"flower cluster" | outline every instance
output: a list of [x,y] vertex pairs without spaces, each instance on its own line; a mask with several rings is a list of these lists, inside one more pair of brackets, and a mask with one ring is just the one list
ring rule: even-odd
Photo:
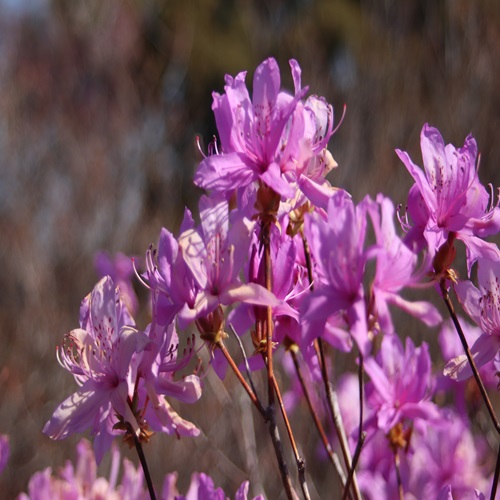
[[[478,368],[500,363],[500,250],[484,238],[500,231],[500,210],[478,179],[476,141],[469,135],[461,149],[445,144],[438,130],[425,124],[420,135],[424,172],[402,150],[396,152],[416,182],[409,192],[406,213],[396,225],[394,203],[382,194],[356,202],[346,190],[332,186],[325,176],[336,164],[326,146],[334,131],[333,109],[323,97],[307,96],[297,61],[290,61],[294,92],[283,91],[277,62],[270,57],[256,69],[251,98],[245,83],[246,73],[226,77],[224,94],[213,93],[213,108],[221,143],[214,142],[195,173],[194,183],[206,191],[199,201],[199,225],[187,209],[178,236],[162,228],[157,249],[152,246],[146,251],[144,270],[136,271],[139,282],[151,292],[151,322],[139,329],[132,317],[138,307],[129,267],[102,255],[99,261],[106,274],[81,304],[79,328],[71,331],[58,351],[58,362],[72,374],[80,388],[58,407],[43,431],[55,440],[90,429],[98,463],[117,434],[134,444],[148,441],[153,431],[195,437],[200,430],[174,411],[167,398],[194,404],[201,396],[202,385],[189,360],[195,351],[195,330],[208,348],[211,362],[221,378],[229,365],[270,427],[272,439],[276,440],[274,398],[281,398],[276,368],[292,373],[286,361],[291,354],[296,371],[286,400],[297,402],[306,397],[328,454],[334,454],[320,420],[330,417],[313,405],[321,396],[319,380],[330,388],[330,360],[325,357],[325,343],[338,352],[352,352],[358,357],[359,377],[350,380],[338,394],[345,427],[328,398],[340,442],[344,433],[348,444],[342,447],[345,463],[336,467],[343,485],[350,474],[355,498],[363,492],[367,498],[402,498],[405,491],[417,498],[464,498],[486,490],[491,481],[484,447],[470,431],[467,412],[445,406],[442,393],[453,393],[453,385],[477,373],[467,356],[456,349],[456,343],[443,335],[446,381],[433,370],[429,345],[399,334],[413,318],[430,328],[442,323],[441,313],[428,301],[407,298],[408,289],[426,289],[451,304],[448,293],[453,288],[463,309],[478,326],[471,352]],[[253,350],[244,356],[250,367],[267,373],[269,398],[267,407],[252,384],[247,383],[227,348],[229,328],[247,339]],[[225,498],[202,473],[194,478],[186,498]],[[454,267],[456,240],[465,244],[468,277],[477,262],[478,287],[469,280],[461,281]],[[289,488],[279,446],[275,446],[285,488]],[[351,474],[351,452],[359,457],[358,474]],[[360,396],[353,402],[352,385],[358,385]],[[459,320],[450,306],[459,334],[463,335]],[[305,479],[301,484],[303,495],[309,497]],[[246,499],[247,484],[236,495]],[[169,475],[170,489],[176,478]]]
[[[200,432],[193,424],[182,419],[170,406],[163,396],[167,394],[189,402],[197,401],[201,394],[200,380],[194,375],[175,382],[171,375],[181,365],[187,363],[186,359],[178,358],[178,344],[175,339],[175,332],[152,324],[143,332],[138,330],[133,319],[121,300],[119,291],[108,276],[98,282],[94,289],[82,302],[80,310],[80,328],[71,331],[66,337],[63,346],[58,348],[58,359],[61,365],[72,373],[80,388],[60,405],[44,428],[44,433],[55,439],[62,439],[71,434],[90,429],[94,439],[96,458],[99,463],[116,435],[131,435],[138,439],[147,440],[150,426],[166,432],[195,436]],[[146,422],[143,417],[146,413],[154,417]]]
[[[95,458],[89,442],[83,438],[77,445],[77,453],[76,466],[69,461],[54,475],[50,467],[33,475],[28,484],[28,493],[21,493],[17,500],[38,500],[49,499],[72,500],[76,499],[95,500],[105,499],[114,500],[126,499],[131,500],[146,500],[149,496],[144,484],[144,478],[141,470],[135,467],[126,457],[122,461],[117,446],[112,447],[111,471],[108,478],[98,476]],[[161,498],[165,500],[224,500],[228,498],[221,488],[215,488],[213,481],[210,477],[202,473],[194,473],[191,478],[190,485],[185,495],[179,493],[176,483],[177,473],[170,473],[165,476],[161,493]],[[235,500],[248,500],[248,480],[240,486],[235,495]],[[118,483],[121,462],[122,465],[121,481]],[[263,500],[260,495],[253,500]]]

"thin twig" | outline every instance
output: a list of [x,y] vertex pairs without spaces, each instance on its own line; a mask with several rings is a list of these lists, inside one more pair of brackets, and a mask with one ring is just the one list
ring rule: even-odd
[[232,324],[229,325],[231,331],[236,339],[238,343],[244,360],[245,368],[250,385],[255,395],[257,395],[256,387],[255,387],[252,376],[251,377],[251,372],[247,356],[242,342],[239,336],[235,330]]
[[[273,325],[272,306],[267,306],[266,311],[266,326],[265,330],[266,334],[266,352],[261,354],[265,357],[267,371],[268,387],[268,406],[266,410],[268,426],[278,462],[283,484],[288,498],[293,499],[297,497],[293,487],[284,455],[276,420],[274,403],[275,399],[274,377],[273,366]],[[271,224],[262,217],[261,222],[261,233],[259,238],[263,245],[264,253],[264,270],[265,288],[272,293],[272,267],[270,238]],[[257,329],[261,325],[257,325]]]
[[241,373],[221,339],[216,345],[221,351],[225,357],[236,376],[254,404],[263,417],[266,418],[266,411],[263,406],[256,394],[248,384]]
[[270,406],[267,410],[268,414],[267,418],[269,431],[273,444],[278,462],[280,473],[287,497],[290,500],[296,500],[298,497],[292,485],[290,476],[288,472],[288,468],[284,456],[283,449],[277,425],[275,414],[274,407]]
[[348,495],[351,482],[353,478],[354,472],[358,463],[361,451],[367,436],[366,432],[362,431],[360,435],[357,444],[353,457],[351,466],[342,498],[342,500],[346,500]]
[[295,499],[297,496],[293,488],[285,460],[280,437],[276,422],[274,408],[270,407],[264,409],[260,401],[250,387],[243,377],[240,371],[221,340],[217,345],[221,350],[240,382],[243,386],[253,402],[268,424],[270,434],[277,459],[279,468],[286,494],[288,499]]
[[466,339],[457,317],[447,289],[446,288],[446,283],[443,278],[440,283],[440,287],[443,299],[446,305],[460,339],[473,374],[494,426],[498,434],[500,434],[500,424],[494,410],[490,399],[481,378],[470,350]]
[[[364,419],[363,415],[364,407],[364,392],[363,371],[364,367],[363,358],[361,351],[359,353],[359,365],[358,369],[359,389],[359,427],[358,444],[361,440],[363,433],[363,423]],[[352,467],[355,468],[354,464]]]
[[495,470],[490,498],[490,500],[494,500],[496,499],[496,495],[498,484],[500,473],[500,445],[499,447]]
[[[351,457],[346,435],[342,419],[338,405],[337,396],[330,383],[325,360],[323,344],[321,336],[314,341],[317,356],[320,364],[323,381],[329,409],[339,441],[346,468],[349,472],[351,469]],[[310,282],[311,291],[314,290],[312,267],[312,263],[309,245],[302,231],[302,238],[309,282]],[[352,470],[353,477],[352,482],[354,493],[356,500],[362,499],[356,475],[354,470]]]
[[[318,338],[315,342],[316,350],[320,363],[321,371],[329,409],[332,419],[339,441],[346,468],[349,472],[351,469],[352,460],[339,406],[336,392],[333,388],[328,376],[324,352],[322,339]],[[361,495],[355,471],[353,471],[352,483],[354,495],[357,500],[361,499]]]
[[[272,310],[271,306],[267,306],[267,316],[266,318],[267,322],[266,335],[267,357],[268,389],[269,406],[274,406],[274,384],[273,361],[273,327]],[[268,291],[272,291],[272,274],[271,253],[269,237],[264,239],[265,269],[265,286]],[[269,228],[266,229],[269,233]]]
[[134,442],[141,464],[151,500],[156,500],[156,496],[152,482],[147,463],[142,447],[141,443],[139,439],[133,429],[131,427],[130,433],[133,437]]
[[278,384],[276,379],[274,376],[274,387],[280,408],[283,418],[288,434],[297,465],[298,473],[299,480],[304,497],[306,500],[310,500],[310,496],[305,476],[305,463],[303,459],[300,455],[298,450],[290,423],[283,402]]
[[314,422],[329,458],[333,465],[338,475],[342,485],[345,489],[346,477],[337,455],[333,450],[329,442],[325,431],[317,413],[312,403],[310,395],[302,373],[296,351],[293,346],[289,350],[294,364],[297,376],[301,385],[302,389],[304,395]]

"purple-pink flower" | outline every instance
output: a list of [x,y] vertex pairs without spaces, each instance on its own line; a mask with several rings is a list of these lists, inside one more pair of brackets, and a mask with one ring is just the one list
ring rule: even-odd
[[255,72],[253,83],[253,94],[251,99],[245,84],[246,71],[239,74],[234,78],[226,74],[225,94],[213,93],[213,108],[217,124],[222,150],[206,157],[201,163],[193,179],[196,185],[228,197],[236,190],[246,188],[258,180],[271,188],[284,199],[295,198],[298,185],[304,185],[304,190],[313,196],[317,192],[321,194],[326,173],[337,164],[325,148],[333,132],[333,109],[323,99],[312,96],[305,101],[301,101],[308,89],[301,87],[301,70],[296,60],[289,60],[295,89],[293,95],[281,90],[280,72],[276,60],[270,57],[260,64]]
[[117,422],[116,413],[138,434],[140,426],[129,405],[134,392],[135,376],[134,368],[131,363],[134,354],[141,351],[148,339],[135,328],[135,323],[121,300],[120,295],[111,278],[105,277],[99,281],[92,291],[82,302],[80,310],[80,327],[67,334],[63,346],[58,348],[57,352],[59,363],[72,374],[80,387],[75,393],[60,404],[42,431],[53,439],[65,439],[69,434],[79,433],[90,428],[95,440],[97,461],[100,461],[117,431],[113,430],[113,425]]
[[484,457],[482,451],[486,442],[478,443],[472,434],[468,423],[451,411],[442,411],[441,420],[434,426],[429,426],[425,434],[417,434],[414,439],[414,454],[411,458],[411,473],[408,488],[417,498],[434,498],[445,486],[450,485],[455,499],[471,499],[481,498],[480,493],[473,490],[487,491],[491,484],[487,477],[484,465]]
[[[160,235],[158,250],[151,248],[146,253],[146,271],[144,275],[152,294],[155,320],[161,325],[168,325],[173,322],[176,316],[183,307],[193,308],[196,300],[197,288],[195,280],[184,259],[177,240],[169,230],[162,228]],[[181,232],[188,231],[195,226],[190,212],[186,209],[183,222],[181,226]]]
[[367,197],[365,201],[368,213],[372,220],[377,245],[376,258],[377,263],[375,276],[371,288],[372,301],[370,311],[374,316],[384,334],[394,334],[394,329],[388,305],[394,305],[422,321],[429,326],[434,326],[441,321],[441,316],[435,307],[427,301],[409,301],[403,298],[400,293],[404,288],[418,285],[428,269],[429,262],[424,262],[419,269],[416,269],[418,257],[396,234],[394,222],[394,206],[391,200],[379,194],[375,203]]
[[[229,499],[221,488],[216,488],[214,482],[210,476],[204,473],[199,473],[195,472],[191,476],[190,484],[188,490],[185,495],[179,494],[176,483],[177,481],[177,473],[168,474],[165,478],[164,485],[161,496],[162,500],[227,500]],[[247,500],[249,488],[249,481],[244,481],[235,493],[234,500]],[[258,495],[252,500],[264,500],[263,495]]]
[[304,300],[302,310],[302,324],[305,341],[309,342],[322,335],[329,317],[342,314],[350,333],[363,354],[368,354],[371,341],[369,336],[363,280],[366,263],[368,256],[364,249],[364,243],[366,228],[366,210],[363,205],[355,206],[345,191],[338,191],[331,198],[328,205],[327,221],[316,213],[306,219],[305,234],[310,247],[315,266],[316,279],[314,285],[314,291]]
[[128,459],[123,459],[123,472],[119,485],[118,478],[120,466],[120,454],[117,448],[113,445],[111,455],[111,469],[109,475],[109,479],[98,475],[95,457],[89,442],[83,438],[77,445],[77,455],[76,466],[68,460],[64,467],[59,470],[57,475],[53,473],[50,467],[35,473],[31,478],[28,485],[28,493],[21,493],[17,500],[74,500],[79,499],[98,500],[102,499],[117,500],[123,499],[134,500],[147,500],[149,496],[143,485],[144,481],[142,470],[135,467]]
[[233,211],[231,224],[228,204],[225,200],[203,196],[200,201],[200,209],[201,227],[191,228],[181,234],[179,238],[179,245],[184,259],[195,281],[196,295],[192,307],[186,304],[179,312],[179,317],[184,324],[201,317],[205,317],[220,305],[228,305],[238,302],[257,305],[278,305],[279,301],[264,287],[256,283],[242,283],[239,275],[248,256],[251,235],[255,223]]
[[480,239],[496,233],[500,230],[500,208],[491,205],[489,194],[479,180],[477,172],[477,143],[471,135],[467,137],[463,147],[458,149],[451,144],[445,145],[442,137],[438,130],[425,124],[421,133],[421,148],[425,172],[412,162],[408,154],[400,150],[396,152],[416,182],[409,194],[408,205],[408,212],[415,224],[408,236],[407,244],[414,240],[421,248],[426,242],[432,257],[448,239],[449,233],[454,233],[456,237],[464,242],[467,250],[467,261],[469,273],[474,262],[480,257],[496,260],[500,258],[500,253],[496,245]]
[[437,406],[430,401],[433,393],[434,383],[431,374],[431,363],[428,346],[424,343],[421,347],[415,348],[410,338],[406,338],[406,348],[404,349],[397,335],[390,335],[383,338],[380,351],[376,358],[369,358],[365,360],[364,367],[371,380],[366,386],[366,394],[367,404],[375,413],[377,427],[387,434],[396,424],[417,419],[431,421],[440,417]]
[[[477,273],[479,289],[475,287],[471,281],[467,280],[458,282],[455,286],[455,291],[465,311],[481,329],[483,333],[477,339],[471,348],[471,353],[478,368],[492,360],[500,353],[500,261],[492,261],[481,258],[478,262],[478,269]],[[462,380],[472,375],[471,369],[465,354],[461,354],[449,361],[445,368],[444,373],[454,379]]]
[[153,431],[182,436],[198,436],[200,431],[194,424],[182,418],[170,405],[165,396],[173,397],[187,403],[194,403],[201,397],[202,389],[199,377],[193,374],[188,375],[179,379],[174,377],[175,373],[185,368],[192,358],[194,343],[188,338],[188,349],[179,356],[179,341],[174,323],[166,327],[153,323],[145,330],[150,341],[146,349],[142,352],[137,369],[137,375],[139,382],[138,391],[140,407],[144,407],[143,417]]

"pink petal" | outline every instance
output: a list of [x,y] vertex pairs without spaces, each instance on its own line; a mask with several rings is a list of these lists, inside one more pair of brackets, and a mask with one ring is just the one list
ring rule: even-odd
[[219,193],[225,193],[247,185],[257,178],[257,174],[255,168],[246,156],[242,153],[234,153],[207,156],[200,164],[194,176],[194,183],[199,187]]
[[92,426],[102,406],[110,406],[110,389],[104,390],[101,385],[92,380],[88,380],[80,389],[60,404],[50,419],[45,425],[42,432],[53,439],[65,439],[69,434],[80,433]]

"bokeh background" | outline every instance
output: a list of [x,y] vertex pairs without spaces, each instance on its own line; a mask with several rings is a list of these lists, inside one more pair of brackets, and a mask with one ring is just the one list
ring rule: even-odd
[[[425,121],[438,127],[447,141],[459,146],[470,131],[476,137],[481,153],[480,178],[500,186],[500,4],[495,0],[382,0],[182,0],[105,0],[0,0],[0,433],[10,434],[12,456],[0,479],[1,497],[11,498],[25,489],[32,473],[50,465],[55,469],[74,456],[75,438],[53,443],[40,431],[58,403],[74,390],[74,380],[56,363],[55,348],[65,333],[78,325],[79,302],[92,288],[96,280],[92,258],[99,249],[142,256],[150,243],[156,243],[161,226],[176,231],[185,205],[195,210],[200,193],[190,183],[200,155],[194,141],[198,134],[206,145],[216,131],[211,109],[211,90],[223,91],[224,75],[249,70],[249,86],[256,66],[269,55],[278,58],[284,84],[291,88],[288,60],[296,57],[303,70],[302,82],[333,104],[338,118],[347,104],[345,120],[329,146],[339,165],[330,181],[351,191],[355,200],[382,192],[404,204],[411,179],[393,151],[396,147],[406,150],[420,164],[419,133]],[[181,490],[194,470],[207,471],[231,496],[242,481],[251,478],[254,495],[264,490],[275,499],[281,488],[264,427],[230,379],[225,386],[208,374],[203,399],[193,408],[182,407],[182,413],[200,425],[204,434],[197,441],[158,435],[146,450],[158,488],[165,473],[178,469]],[[329,497],[337,485],[327,464],[313,466],[314,495]],[[310,464],[318,463],[309,420],[294,419],[303,434]]]

